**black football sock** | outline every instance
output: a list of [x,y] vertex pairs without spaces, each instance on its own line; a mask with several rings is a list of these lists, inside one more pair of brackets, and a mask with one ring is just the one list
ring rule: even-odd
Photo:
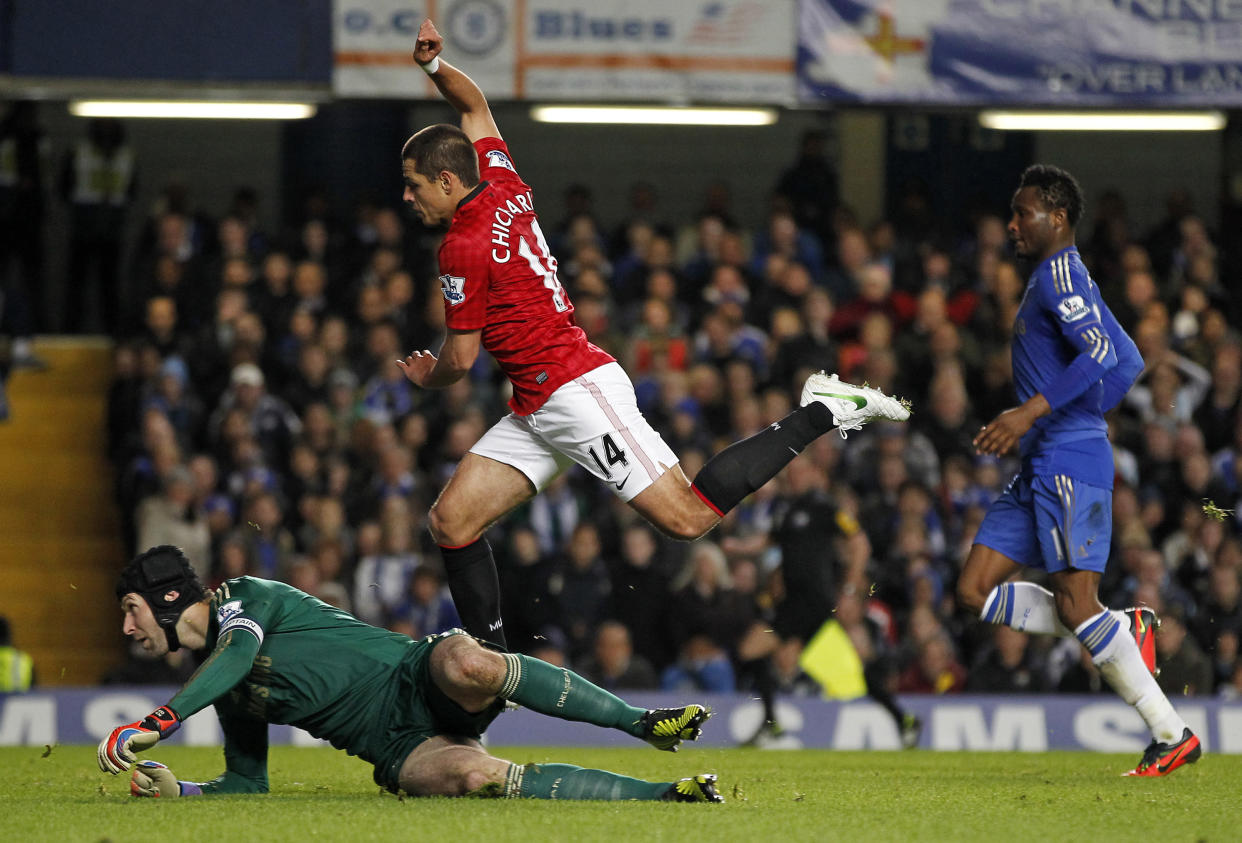
[[874,662],[864,668],[864,679],[868,696],[883,707],[893,719],[900,731],[905,714],[893,695],[888,690],[882,674]]
[[777,723],[775,707],[775,679],[772,672],[770,658],[762,657],[746,664],[753,664],[753,673],[755,689],[760,699],[763,709],[765,723]]
[[472,543],[459,547],[440,547],[444,562],[447,581],[458,614],[466,631],[475,637],[507,649],[500,609],[500,595],[497,571],[491,548],[486,538],[481,538]]
[[809,444],[835,426],[831,411],[822,404],[815,402],[795,410],[778,422],[747,438],[730,446],[710,459],[693,481],[692,487],[698,496],[719,515],[723,516],[747,496],[769,481]]

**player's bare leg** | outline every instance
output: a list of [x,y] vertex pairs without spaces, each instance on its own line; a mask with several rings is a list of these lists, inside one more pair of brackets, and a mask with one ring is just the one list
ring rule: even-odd
[[484,792],[488,785],[493,785],[499,796],[509,770],[513,765],[509,762],[489,755],[477,740],[458,736],[441,735],[426,740],[412,751],[403,762],[399,777],[399,787],[412,796],[463,796],[473,792]]
[[647,520],[669,537],[681,540],[692,540],[700,537],[716,526],[722,518],[693,492],[690,483],[678,463],[667,469],[657,480],[630,501],[631,506]]
[[462,622],[469,633],[504,647],[506,643],[500,611],[500,595],[495,563],[490,546],[482,536],[487,527],[517,506],[534,496],[536,491],[528,478],[512,466],[468,452],[430,510],[429,521],[431,533],[441,548],[449,587]]
[[1099,573],[1087,570],[1067,569],[1050,574],[1049,579],[1060,619],[1070,629],[1074,629],[1088,619],[1106,610],[1098,598],[1098,588],[1101,577]]
[[459,547],[479,539],[488,527],[516,507],[533,497],[536,491],[528,478],[521,472],[509,465],[468,451],[431,508],[429,515],[429,526],[435,540],[442,546]]
[[957,589],[957,598],[959,605],[977,614],[982,612],[990,594],[997,586],[1011,578],[1021,569],[1021,565],[993,548],[978,544],[973,544],[959,579]]

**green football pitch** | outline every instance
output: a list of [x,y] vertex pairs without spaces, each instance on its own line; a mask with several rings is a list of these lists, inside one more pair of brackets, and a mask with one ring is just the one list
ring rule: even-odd
[[[373,785],[368,764],[329,749],[273,747],[270,760],[271,794],[162,801],[129,797],[127,778],[98,773],[94,746],[58,746],[51,748],[0,748],[0,839],[16,841],[199,841],[385,841],[389,840],[490,841],[719,841],[920,840],[1087,841],[1116,840],[1225,841],[1242,839],[1242,756],[1211,756],[1164,779],[1125,779],[1119,775],[1137,756],[1052,752],[1047,754],[718,750],[688,748],[675,755],[647,749],[504,748],[495,754],[521,762],[562,761],[660,781],[704,771],[717,772],[727,804],[593,803],[502,800],[398,799]],[[213,778],[224,767],[219,749],[170,747],[149,756],[167,764],[183,779]]]

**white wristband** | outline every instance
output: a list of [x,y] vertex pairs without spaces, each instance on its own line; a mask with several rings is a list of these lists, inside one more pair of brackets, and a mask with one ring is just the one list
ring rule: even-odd
[[429,63],[419,65],[424,72],[429,76],[434,75],[439,69],[439,57],[435,56]]

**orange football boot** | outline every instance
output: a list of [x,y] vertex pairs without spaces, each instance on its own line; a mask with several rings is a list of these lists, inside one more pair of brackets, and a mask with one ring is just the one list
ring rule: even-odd
[[1167,775],[1183,765],[1196,762],[1202,755],[1200,741],[1189,728],[1185,728],[1179,742],[1173,744],[1163,743],[1153,740],[1146,749],[1140,762],[1134,769],[1123,774],[1125,776],[1141,776],[1154,777]]

